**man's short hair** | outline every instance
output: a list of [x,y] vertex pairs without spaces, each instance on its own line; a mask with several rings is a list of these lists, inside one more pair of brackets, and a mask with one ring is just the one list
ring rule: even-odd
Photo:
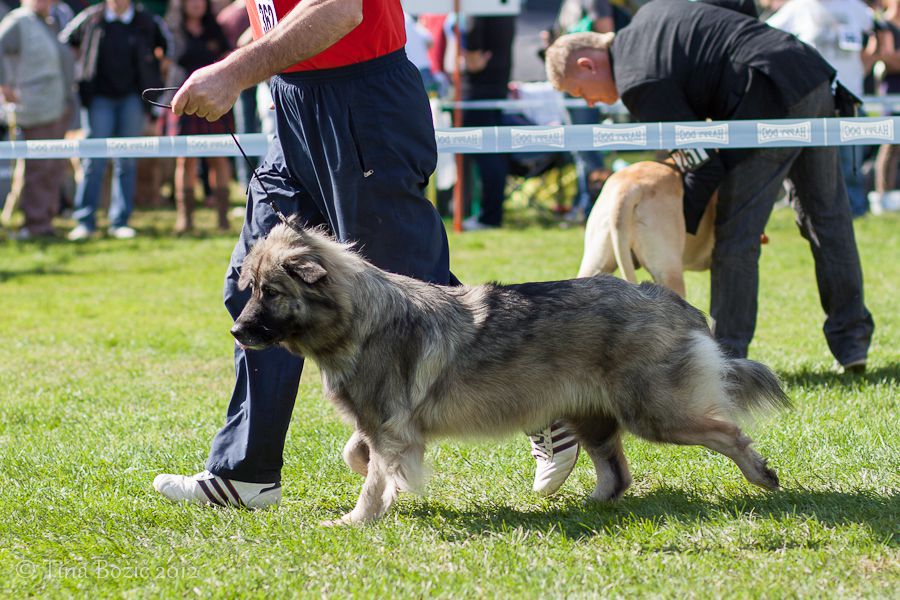
[[615,33],[580,32],[565,35],[558,38],[546,51],[545,63],[547,78],[556,89],[560,89],[571,57],[575,53],[581,50],[590,49],[608,50],[615,36]]

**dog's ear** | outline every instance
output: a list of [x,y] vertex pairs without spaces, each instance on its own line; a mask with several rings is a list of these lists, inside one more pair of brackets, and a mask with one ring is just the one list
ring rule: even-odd
[[311,285],[317,282],[327,275],[326,269],[320,264],[312,259],[307,255],[296,257],[286,259],[283,266],[288,273],[299,278],[304,282]]
[[247,289],[250,284],[251,279],[250,276],[250,268],[240,268],[238,284],[238,289],[242,291]]

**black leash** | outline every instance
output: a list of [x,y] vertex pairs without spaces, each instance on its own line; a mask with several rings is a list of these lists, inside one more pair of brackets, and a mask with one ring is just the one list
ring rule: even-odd
[[[226,125],[226,129],[229,134],[238,148],[247,165],[252,171],[253,175],[262,188],[265,195],[265,202],[270,206],[281,222],[287,225],[293,229],[294,225],[290,223],[287,217],[280,211],[271,197],[266,186],[260,177],[255,167],[240,144],[230,126]],[[144,90],[141,95],[142,100],[154,106],[166,109],[171,109],[173,105],[156,102],[147,97],[147,93],[156,94],[172,91],[176,91],[181,88],[175,87],[163,87],[161,88],[148,88]]]

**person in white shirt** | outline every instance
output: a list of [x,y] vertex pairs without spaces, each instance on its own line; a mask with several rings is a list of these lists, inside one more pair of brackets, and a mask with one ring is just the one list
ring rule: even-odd
[[[815,48],[837,71],[837,80],[858,97],[863,95],[863,81],[877,59],[872,44],[867,49],[866,38],[874,31],[874,17],[871,9],[861,0],[790,0],[766,20],[767,24],[795,35],[802,41]],[[868,203],[862,187],[860,168],[862,153],[859,147],[841,146],[843,170],[854,217],[860,216],[868,211]]]

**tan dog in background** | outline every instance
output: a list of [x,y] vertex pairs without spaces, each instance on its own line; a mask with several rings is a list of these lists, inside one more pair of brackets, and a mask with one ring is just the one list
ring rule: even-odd
[[655,282],[671,289],[681,296],[685,297],[684,270],[709,270],[714,239],[714,228],[716,196],[712,198],[695,235],[686,234],[682,207],[683,186],[681,173],[670,163],[646,161],[633,164],[612,174],[605,184],[591,212],[586,225],[584,255],[577,277],[588,277],[603,273],[613,273],[618,266],[623,278],[637,284],[636,267],[642,266],[649,271]]

